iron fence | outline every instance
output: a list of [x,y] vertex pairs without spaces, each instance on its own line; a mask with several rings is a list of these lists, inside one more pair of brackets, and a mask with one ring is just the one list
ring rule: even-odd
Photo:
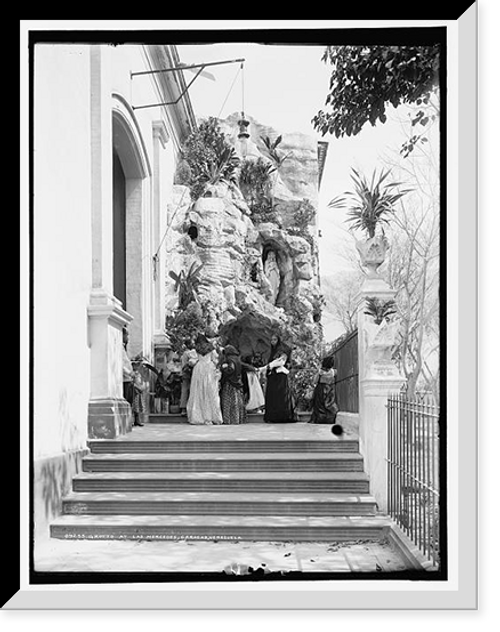
[[434,564],[439,564],[439,497],[439,407],[435,405],[431,395],[422,393],[411,400],[405,392],[400,392],[389,397],[387,402],[388,438],[388,513],[425,556]]

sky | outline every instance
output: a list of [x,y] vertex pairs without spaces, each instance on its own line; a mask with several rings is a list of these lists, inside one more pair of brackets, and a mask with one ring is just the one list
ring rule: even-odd
[[[358,136],[337,139],[331,135],[323,136],[314,130],[311,120],[318,111],[323,109],[328,92],[331,66],[321,60],[324,50],[324,46],[306,45],[280,45],[245,43],[177,45],[181,62],[188,64],[245,59],[242,71],[240,62],[208,67],[211,78],[199,76],[188,90],[196,116],[213,116],[224,118],[235,112],[244,111],[248,115],[280,132],[301,132],[329,143],[326,162],[321,185],[318,212],[318,223],[321,233],[319,244],[320,275],[327,276],[349,266],[339,253],[343,242],[351,237],[347,234],[343,211],[328,208],[328,201],[351,188],[350,170],[354,167],[369,175],[382,167],[380,159],[390,148],[399,149],[404,139],[400,123],[394,113],[389,113],[387,123],[374,126],[366,125]],[[326,339],[333,339],[343,332],[342,326],[325,316],[324,323]],[[185,71],[186,82],[195,76],[192,71]]]

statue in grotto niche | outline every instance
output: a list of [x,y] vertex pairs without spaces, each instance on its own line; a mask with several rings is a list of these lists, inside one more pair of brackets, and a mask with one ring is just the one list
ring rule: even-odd
[[276,256],[276,253],[272,250],[270,250],[267,255],[264,265],[264,273],[270,285],[270,302],[275,305],[277,299],[280,286],[280,282],[281,278]]

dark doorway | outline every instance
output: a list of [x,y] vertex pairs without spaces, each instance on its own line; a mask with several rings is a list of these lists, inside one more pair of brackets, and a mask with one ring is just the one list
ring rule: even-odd
[[126,178],[119,158],[116,152],[113,152],[113,280],[114,296],[121,301],[124,309],[126,309]]

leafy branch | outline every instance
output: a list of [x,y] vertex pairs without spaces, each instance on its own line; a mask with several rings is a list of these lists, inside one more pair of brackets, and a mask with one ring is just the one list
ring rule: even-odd
[[280,135],[273,141],[267,136],[261,138],[266,148],[266,150],[269,156],[273,161],[277,168],[279,169],[286,160],[290,157],[291,153],[290,152],[284,156],[278,153],[277,148],[282,141],[282,135]]
[[182,270],[178,273],[169,270],[169,276],[175,281],[174,290],[178,295],[179,308],[184,309],[192,302],[197,300],[197,292],[200,281],[200,272],[204,264],[198,264],[193,262],[187,272]]

